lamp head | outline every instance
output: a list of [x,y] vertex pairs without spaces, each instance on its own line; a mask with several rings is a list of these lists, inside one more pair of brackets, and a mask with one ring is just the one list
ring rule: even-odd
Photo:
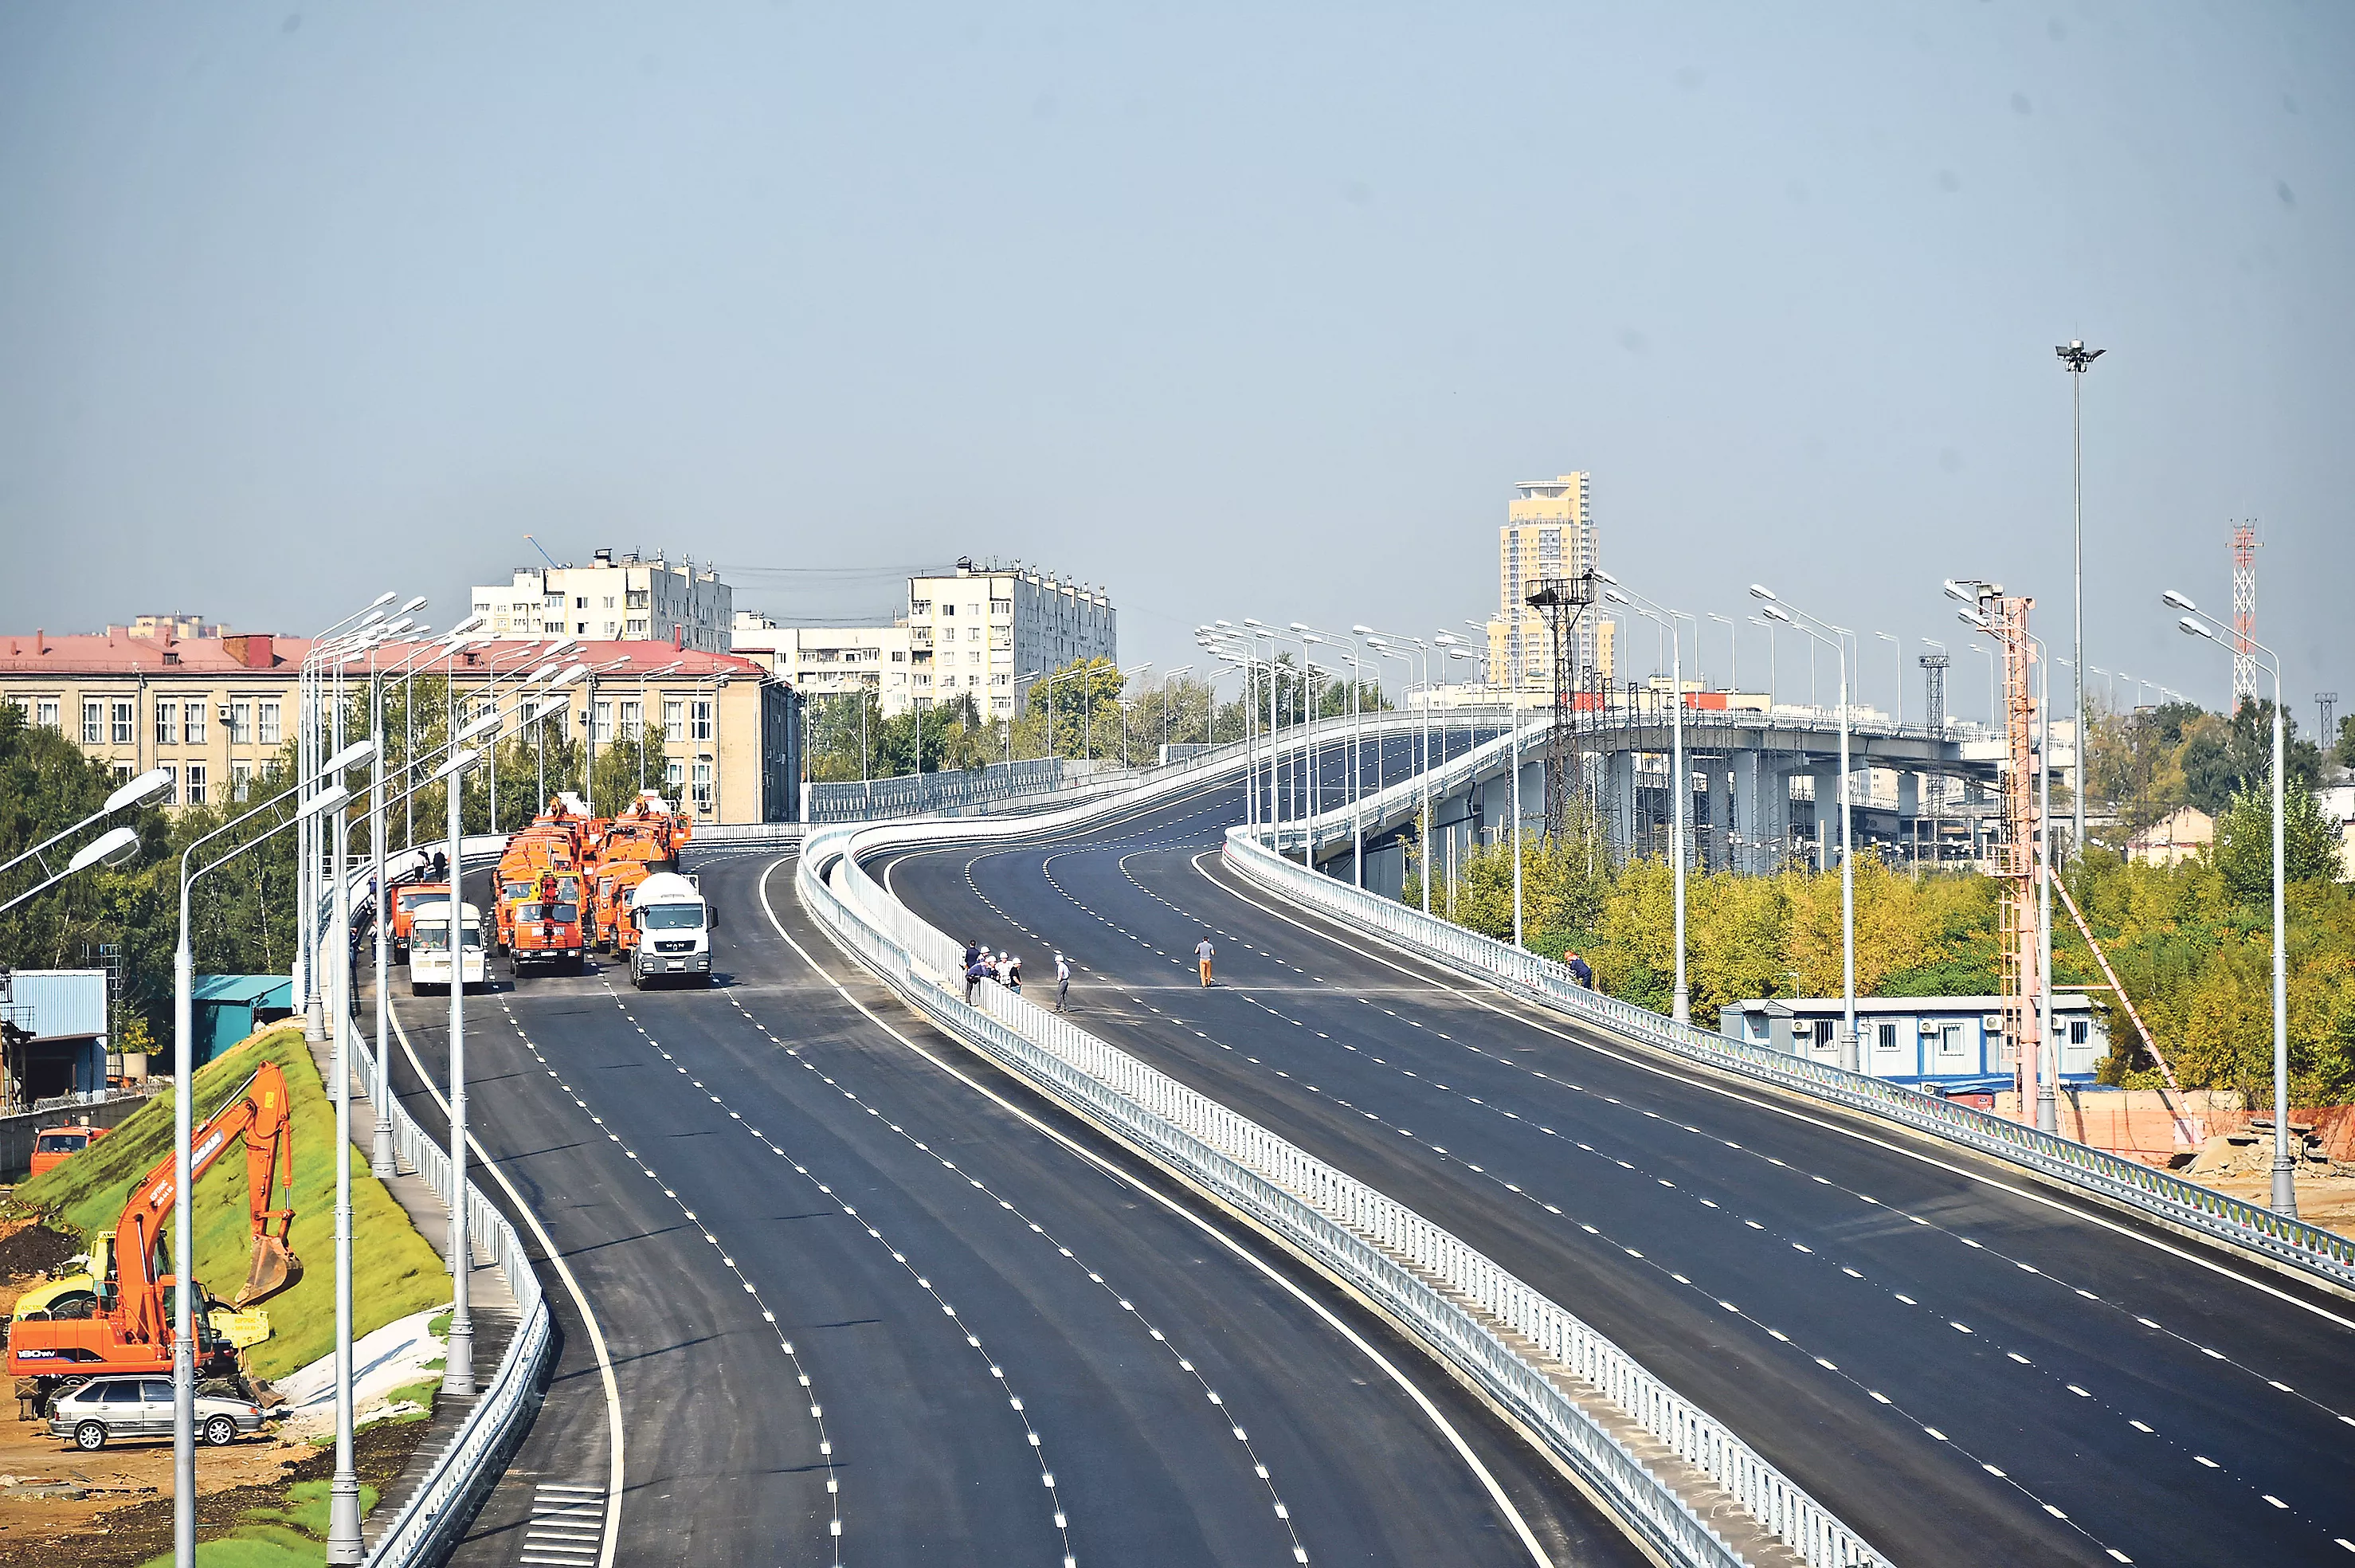
[[371,609],[383,605],[391,602],[397,595],[395,591],[388,590],[372,601],[370,604]]
[[1351,629],[1353,634],[1359,636],[1370,636],[1373,633],[1373,628],[1364,624],[1353,624]]
[[2215,640],[2215,633],[2211,628],[2193,616],[2187,614],[2179,619],[2179,625],[2186,634],[2202,637],[2211,641]]
[[1311,628],[1305,623],[1294,622],[1288,624],[1290,630],[1302,633],[1309,632]]
[[1591,574],[1598,581],[1614,587],[1618,586],[1618,580],[1613,575],[1599,567],[1591,569]]
[[376,741],[371,738],[364,738],[351,743],[330,758],[322,770],[323,774],[332,775],[371,760],[377,752]]
[[1980,631],[1987,631],[1991,629],[1987,620],[1973,610],[1961,610],[1956,613],[1956,618],[1958,622]]
[[430,602],[426,596],[419,595],[409,600],[400,607],[400,613],[404,614],[411,613],[426,605]]
[[469,749],[457,752],[442,765],[432,776],[431,782],[443,782],[461,773],[478,760],[480,755],[478,752]]
[[139,840],[136,830],[126,825],[114,827],[75,852],[67,867],[68,875],[100,862],[112,862],[123,859],[136,848]]
[[478,613],[467,616],[451,629],[454,633],[464,633],[473,631],[482,626],[485,617]]
[[1785,624],[1794,624],[1792,616],[1777,603],[1767,603],[1762,613],[1768,620]]
[[498,730],[503,722],[502,716],[494,710],[481,715],[460,731],[457,739],[461,744]]
[[340,784],[336,784],[314,795],[301,807],[297,814],[297,819],[311,817],[337,809],[349,800],[349,791]]
[[110,814],[125,806],[144,802],[166,789],[172,782],[173,775],[169,771],[159,768],[150,771],[118,786],[108,797],[102,809],[102,814]]
[[532,721],[537,721],[570,707],[569,699],[564,697],[550,697],[538,703],[532,715]]
[[1747,591],[1753,598],[1771,603],[1774,602],[1776,597],[1773,591],[1759,583],[1752,583]]
[[1622,605],[1630,603],[1629,597],[1615,588],[1605,589],[1604,596],[1606,602]]
[[2186,595],[2171,589],[2163,592],[2163,602],[2169,606],[2189,613],[2196,612],[2196,606]]

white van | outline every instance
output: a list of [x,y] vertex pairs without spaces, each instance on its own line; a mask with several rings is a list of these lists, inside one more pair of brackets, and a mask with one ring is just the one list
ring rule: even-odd
[[[421,996],[433,990],[446,990],[452,978],[449,902],[447,899],[418,905],[411,914],[409,962],[411,994]],[[463,941],[463,984],[469,988],[479,988],[488,981],[487,958],[480,911],[470,902],[458,905]]]
[[711,977],[710,932],[716,923],[716,910],[700,895],[697,876],[665,872],[646,877],[631,893],[630,907],[639,939],[631,957],[631,980],[641,990],[653,981],[669,978],[698,979],[708,985]]

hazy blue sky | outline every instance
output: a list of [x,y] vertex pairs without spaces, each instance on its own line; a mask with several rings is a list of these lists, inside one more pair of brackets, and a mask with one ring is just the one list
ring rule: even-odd
[[[1905,635],[1910,709],[1919,635],[1960,642],[1937,580],[1979,574],[2038,594],[2040,630],[2068,637],[2069,388],[2051,347],[2073,336],[2109,348],[2086,385],[2089,660],[2222,701],[2226,660],[2171,631],[2161,587],[2226,606],[2228,519],[2261,521],[2260,633],[2283,645],[2300,719],[2318,688],[2355,693],[2346,608],[2355,542],[2348,452],[2355,368],[2355,7],[1953,1],[1944,4],[1446,6],[117,6],[23,3],[0,10],[0,530],[11,547],[0,630],[80,629],[162,608],[298,632],[389,586],[433,594],[442,624],[464,587],[529,559],[527,530],[570,560],[611,543],[747,566],[893,567],[996,552],[1109,585],[1128,659],[1192,657],[1188,627],[1213,615],[1432,629],[1493,607],[1496,532],[1513,481],[1587,468],[1612,569],[1678,608],[1740,615],[1753,579],[1828,618]],[[815,615],[888,609],[882,579],[785,592],[745,581],[738,604]],[[1865,638],[1867,696],[1889,701],[1889,645]],[[1980,661],[1958,655],[1958,709],[1984,708]],[[1744,685],[1765,665],[1764,635],[1744,628]],[[1709,624],[1707,667],[1722,676],[1724,630]]]

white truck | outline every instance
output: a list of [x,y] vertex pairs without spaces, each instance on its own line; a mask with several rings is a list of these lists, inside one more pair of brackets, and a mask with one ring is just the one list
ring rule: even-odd
[[[452,980],[451,902],[446,899],[417,905],[411,913],[409,965],[412,995],[421,996],[434,990],[446,990]],[[481,916],[477,907],[468,902],[458,905],[464,987],[475,989],[488,982],[487,956]]]
[[709,985],[711,976],[710,932],[716,925],[716,909],[701,896],[697,876],[667,872],[647,876],[632,892],[629,910],[639,937],[631,957],[631,981],[640,990],[657,980],[695,979]]

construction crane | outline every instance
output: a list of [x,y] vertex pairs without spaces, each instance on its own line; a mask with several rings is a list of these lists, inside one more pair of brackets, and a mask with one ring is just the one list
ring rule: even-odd
[[[10,1326],[5,1367],[11,1376],[33,1379],[42,1402],[96,1375],[134,1371],[168,1377],[172,1364],[171,1293],[184,1283],[169,1272],[163,1230],[174,1199],[174,1157],[168,1153],[133,1191],[110,1238],[101,1238],[96,1299],[87,1317],[17,1317]],[[198,1179],[232,1144],[241,1138],[246,1157],[251,1251],[247,1277],[233,1304],[240,1310],[285,1290],[301,1277],[301,1264],[286,1242],[293,1214],[291,1099],[284,1077],[276,1064],[265,1061],[191,1136],[191,1180]],[[198,1362],[234,1361],[228,1339],[212,1332],[200,1313]],[[184,1259],[194,1250],[181,1238]]]

